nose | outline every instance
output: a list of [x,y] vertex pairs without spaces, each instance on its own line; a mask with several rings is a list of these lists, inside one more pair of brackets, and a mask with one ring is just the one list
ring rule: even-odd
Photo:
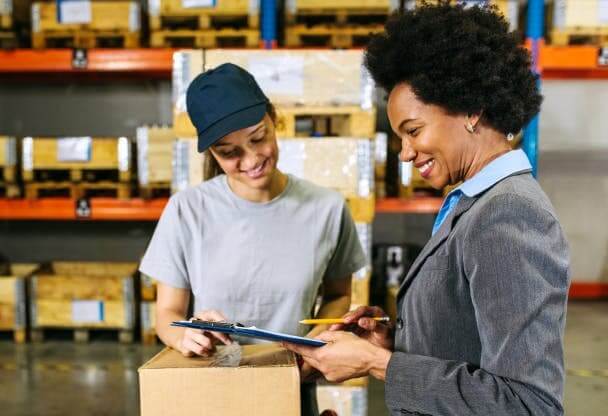
[[246,171],[253,169],[258,165],[258,156],[253,150],[249,149],[247,149],[241,158],[240,162],[240,166],[241,170]]
[[402,140],[402,148],[399,154],[399,159],[403,162],[408,162],[414,160],[416,157],[417,153],[413,148],[406,137],[402,137],[401,142]]

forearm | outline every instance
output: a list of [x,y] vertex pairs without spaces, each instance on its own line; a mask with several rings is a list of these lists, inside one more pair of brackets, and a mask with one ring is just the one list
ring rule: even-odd
[[174,321],[187,319],[184,315],[175,311],[168,309],[162,309],[158,308],[156,316],[156,330],[157,334],[164,344],[174,349],[179,349],[179,344],[185,330],[185,328],[174,327],[170,325]]
[[[318,312],[315,317],[317,319],[342,317],[349,310],[351,298],[350,294],[323,297],[323,300]],[[328,329],[329,325],[316,325],[308,334],[309,337],[313,337]]]
[[561,404],[555,402],[530,385],[496,375],[467,363],[452,361],[400,352],[394,352],[387,367],[385,388],[387,404],[390,410],[401,411],[414,411],[426,414],[447,414],[470,415],[484,414],[501,415],[563,415]]

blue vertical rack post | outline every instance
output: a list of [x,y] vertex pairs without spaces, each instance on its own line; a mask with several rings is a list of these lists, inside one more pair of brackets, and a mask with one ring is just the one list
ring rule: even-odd
[[276,48],[277,44],[277,7],[276,0],[261,0],[261,31],[263,47],[266,49],[271,49]]
[[[544,21],[544,0],[528,0],[527,26],[526,30],[527,42],[530,46],[531,50],[532,70],[538,75],[537,88],[541,90],[541,69],[539,60],[539,56],[541,48],[544,43],[543,37]],[[533,168],[533,175],[537,177],[538,159],[539,125],[539,117],[537,114],[524,130],[522,147],[529,159]]]

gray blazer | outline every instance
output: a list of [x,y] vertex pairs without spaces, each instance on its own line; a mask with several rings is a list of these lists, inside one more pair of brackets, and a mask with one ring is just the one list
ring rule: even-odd
[[463,197],[422,251],[403,282],[397,297],[398,317],[395,332],[395,349],[387,369],[385,391],[386,404],[393,415],[561,415],[564,380],[563,343],[569,275],[569,256],[567,244],[551,203],[528,170],[506,178],[476,197]]

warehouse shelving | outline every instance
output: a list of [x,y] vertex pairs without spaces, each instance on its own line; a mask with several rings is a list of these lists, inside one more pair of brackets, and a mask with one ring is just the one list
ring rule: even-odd
[[[19,49],[12,51],[0,51],[0,74],[11,74],[30,75],[55,73],[66,74],[92,73],[99,74],[130,74],[135,76],[170,79],[171,74],[173,49],[90,49],[87,56],[87,64],[85,68],[77,68],[73,66],[73,51],[69,49],[57,49],[41,50]],[[539,57],[539,63],[544,79],[608,79],[608,65],[600,65],[599,60],[600,49],[594,46],[573,46],[563,47],[546,45],[541,47]]]

